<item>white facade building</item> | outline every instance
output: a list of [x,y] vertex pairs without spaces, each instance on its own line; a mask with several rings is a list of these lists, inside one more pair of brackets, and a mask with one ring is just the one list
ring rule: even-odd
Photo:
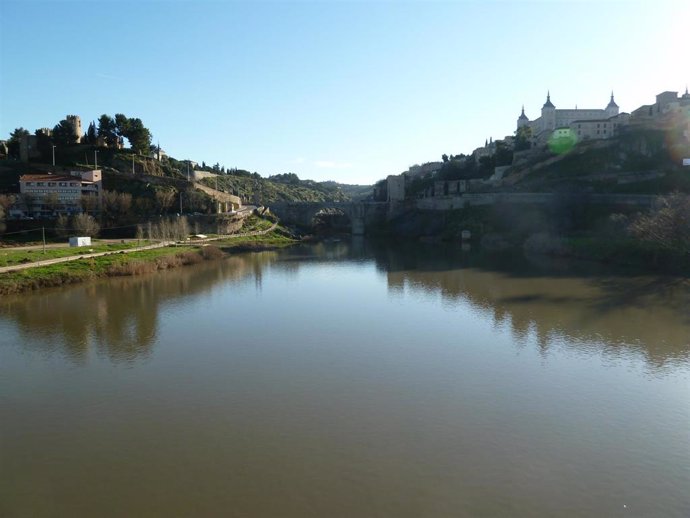
[[599,139],[608,138],[614,135],[617,130],[618,126],[627,122],[626,114],[619,114],[619,106],[615,103],[613,92],[607,106],[603,109],[557,109],[551,101],[549,91],[546,101],[541,110],[541,116],[531,122],[525,114],[523,105],[522,112],[517,121],[517,129],[527,125],[530,129],[534,140],[538,142],[545,142],[554,131],[568,128],[580,139],[594,138]]
[[[43,212],[54,210],[63,213],[81,212],[81,202],[83,197],[89,197],[93,199],[94,209],[100,210],[102,195],[102,174],[100,170],[90,170],[88,171],[71,171],[69,175],[41,174],[30,174],[22,175],[19,180],[20,194],[29,196],[32,201],[32,206],[26,208],[29,213],[40,216]],[[44,203],[49,195],[60,207],[49,207]]]

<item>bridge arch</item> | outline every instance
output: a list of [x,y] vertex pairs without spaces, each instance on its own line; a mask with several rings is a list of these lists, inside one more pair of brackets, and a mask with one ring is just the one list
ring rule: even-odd
[[280,220],[289,225],[294,225],[306,228],[312,228],[314,220],[319,212],[328,211],[338,211],[347,216],[351,224],[351,231],[353,235],[363,235],[367,225],[377,220],[384,220],[388,209],[386,203],[370,202],[279,202],[270,205],[269,210],[275,214]]

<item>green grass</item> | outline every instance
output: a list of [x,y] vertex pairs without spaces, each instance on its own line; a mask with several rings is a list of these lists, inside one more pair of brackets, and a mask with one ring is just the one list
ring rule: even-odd
[[224,250],[241,249],[255,249],[265,247],[272,247],[270,248],[290,246],[296,242],[295,239],[285,235],[281,230],[277,229],[269,233],[262,235],[239,237],[214,241],[213,244]]
[[[51,259],[75,256],[86,256],[93,253],[106,252],[115,252],[130,249],[139,246],[136,241],[127,243],[95,244],[90,247],[83,247],[47,248],[44,253],[42,249],[26,250],[17,250],[10,248],[0,248],[0,267],[17,265]],[[149,243],[142,241],[141,246]]]
[[188,252],[198,251],[199,247],[189,246],[177,246],[160,248],[135,252],[127,254],[115,254],[97,257],[86,258],[58,264],[43,266],[0,274],[0,294],[15,293],[47,287],[66,285],[107,276],[114,267],[133,262],[153,262],[162,258],[171,257]]

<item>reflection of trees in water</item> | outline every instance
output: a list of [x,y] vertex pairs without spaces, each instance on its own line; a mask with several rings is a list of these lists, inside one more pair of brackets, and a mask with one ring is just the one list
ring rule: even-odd
[[207,291],[225,282],[253,278],[259,288],[264,267],[276,268],[284,275],[296,275],[302,265],[348,261],[375,261],[377,270],[387,276],[389,291],[402,298],[407,290],[441,294],[447,304],[466,302],[492,319],[495,326],[509,326],[516,346],[523,347],[534,338],[544,354],[559,336],[567,337],[571,347],[597,347],[613,354],[638,350],[654,364],[661,365],[670,360],[687,358],[690,354],[690,284],[687,280],[602,274],[588,269],[572,273],[579,263],[567,262],[531,265],[522,258],[509,255],[485,257],[461,252],[457,247],[431,247],[415,243],[404,244],[354,240],[293,247],[282,251],[239,254],[223,260],[141,277],[123,278],[0,301],[0,312],[15,321],[27,344],[38,343],[46,350],[61,350],[76,359],[84,359],[92,348],[116,361],[129,361],[148,354],[156,338],[159,311],[164,304]]
[[113,361],[130,361],[149,354],[156,338],[159,312],[166,303],[208,291],[221,282],[239,280],[245,277],[259,275],[263,266],[275,260],[276,253],[267,252],[259,254],[244,254],[217,261],[139,277],[116,278],[72,288],[53,290],[27,296],[7,298],[0,303],[0,312],[14,321],[27,347],[38,346],[47,351],[58,350],[76,360],[85,360],[91,350],[104,354]]
[[590,270],[594,265],[583,264],[584,272],[572,273],[573,262],[561,261],[548,265],[550,270],[544,271],[545,263],[536,269],[521,258],[506,256],[495,261],[485,258],[475,265],[476,258],[461,253],[455,248],[444,252],[442,248],[432,250],[419,246],[400,255],[393,247],[377,251],[376,261],[387,270],[389,288],[396,293],[403,291],[440,292],[443,298],[454,303],[466,301],[489,316],[497,326],[509,324],[515,343],[524,344],[530,335],[534,335],[540,348],[544,353],[559,336],[568,337],[570,343],[587,342],[614,354],[639,349],[653,364],[661,365],[667,361],[690,356],[690,284],[687,279],[616,275],[609,275]]
[[533,337],[541,351],[545,353],[559,337],[566,337],[573,347],[597,347],[614,354],[639,350],[654,364],[660,365],[669,360],[688,358],[690,352],[690,280],[632,275],[620,271],[612,274],[598,264],[568,260],[554,260],[541,256],[528,260],[519,254],[498,254],[486,255],[463,252],[458,246],[426,245],[415,242],[397,242],[353,240],[352,242],[320,243],[312,247],[296,247],[283,252],[274,267],[295,272],[304,264],[351,260],[358,261],[374,259],[378,271],[386,275],[390,293],[396,297],[403,297],[406,290],[428,293],[440,293],[445,301],[454,304],[465,301],[491,318],[496,326],[509,326],[516,346],[523,347]]

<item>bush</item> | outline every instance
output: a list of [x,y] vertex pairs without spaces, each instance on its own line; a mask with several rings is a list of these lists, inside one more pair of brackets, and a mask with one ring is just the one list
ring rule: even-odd
[[675,193],[661,198],[658,206],[647,214],[640,215],[630,226],[630,231],[633,236],[639,239],[653,244],[660,249],[684,253],[690,253],[690,196],[679,193]]
[[208,260],[218,259],[224,256],[224,252],[218,248],[214,246],[206,246],[202,248],[201,253],[203,259]]
[[87,214],[78,214],[73,216],[71,225],[75,233],[76,233],[80,236],[96,237],[100,229],[99,225],[93,217]]

